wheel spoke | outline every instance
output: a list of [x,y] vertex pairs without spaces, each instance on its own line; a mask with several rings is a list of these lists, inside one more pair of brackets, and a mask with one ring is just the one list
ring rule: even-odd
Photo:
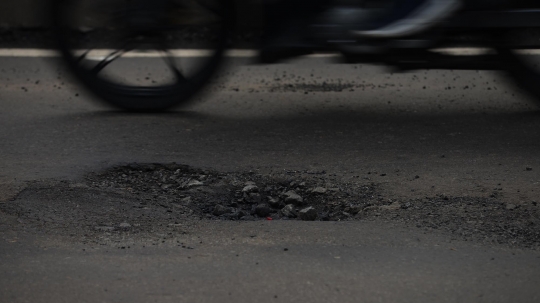
[[[116,59],[124,53],[132,49],[132,48],[127,47],[133,44],[134,38],[126,31],[122,31],[117,29],[117,41],[124,41],[119,44],[119,48],[106,56],[102,62],[95,66],[96,72],[98,72],[102,69],[107,65]],[[96,48],[99,44],[99,40],[95,41],[96,40],[91,37],[95,36],[99,37],[104,31],[107,32],[107,29],[94,29],[91,33],[85,34],[86,39],[87,41],[77,46],[82,48],[74,52],[75,62],[80,65]]]
[[120,49],[114,51],[109,54],[102,60],[96,65],[92,68],[92,72],[96,73],[96,74],[100,72],[102,70],[108,65],[120,57],[124,54],[134,49],[135,49],[135,47],[133,43],[133,38],[128,38],[123,47]]
[[89,49],[87,50],[76,59],[76,63],[79,64],[82,62],[93,49]]
[[120,49],[122,50],[117,50],[113,52],[108,55],[101,61],[95,66],[92,68],[92,72],[97,73],[98,73],[104,68],[118,58],[123,55],[126,51],[125,49]]
[[167,65],[175,75],[177,79],[181,82],[187,81],[188,80],[183,74],[178,66],[174,57],[172,53],[166,48],[162,48],[161,50],[165,55],[166,56],[162,56],[163,60],[165,61]]

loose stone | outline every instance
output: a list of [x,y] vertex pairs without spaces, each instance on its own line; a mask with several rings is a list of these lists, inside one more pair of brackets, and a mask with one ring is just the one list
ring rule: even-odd
[[95,227],[95,230],[100,231],[113,231],[114,229],[114,227],[106,226],[99,226]]
[[204,183],[200,181],[196,180],[190,180],[186,186],[187,187],[189,188],[194,187],[200,186],[204,185]]
[[218,204],[219,205],[216,205],[213,211],[213,215],[218,216],[220,216],[231,212],[231,208],[226,207]]
[[514,210],[517,206],[513,204],[507,204],[506,207],[507,210]]
[[317,211],[312,207],[310,206],[299,211],[298,215],[300,219],[304,220],[305,221],[313,221],[317,219],[318,217]]
[[255,212],[257,216],[261,217],[265,217],[269,216],[272,210],[271,209],[268,205],[264,204],[260,204],[255,208]]
[[281,210],[281,214],[286,217],[290,218],[294,218],[297,216],[296,213],[294,206],[295,205],[289,204],[282,208]]
[[259,193],[250,193],[248,194],[244,194],[244,201],[248,203],[255,204],[257,204],[261,202],[261,197]]
[[386,205],[380,206],[380,209],[394,211],[400,209],[401,209],[401,204],[398,202],[394,202],[390,205]]
[[327,192],[327,189],[323,187],[317,187],[313,189],[312,188],[311,193],[316,194],[323,194]]
[[268,196],[268,203],[271,207],[275,208],[279,208],[282,204],[279,198],[275,198],[275,197]]
[[302,205],[304,201],[303,198],[294,191],[289,191],[283,194],[286,203],[291,203],[295,205]]
[[258,190],[259,190],[257,186],[253,184],[252,184],[245,186],[242,190],[242,192],[247,193],[251,193],[258,192]]

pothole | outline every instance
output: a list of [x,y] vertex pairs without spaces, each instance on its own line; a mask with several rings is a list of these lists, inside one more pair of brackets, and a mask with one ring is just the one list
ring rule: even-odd
[[423,230],[450,233],[453,238],[523,247],[538,248],[540,243],[540,207],[534,202],[517,205],[504,203],[501,197],[453,197],[441,195],[421,199],[391,200],[380,194],[379,185],[358,180],[345,181],[332,174],[321,171],[280,171],[275,173],[261,174],[254,172],[220,172],[194,168],[177,164],[132,164],[112,168],[102,172],[90,174],[81,182],[57,182],[51,185],[39,183],[31,184],[15,200],[0,205],[0,211],[18,218],[18,222],[23,226],[42,231],[77,237],[82,240],[126,234],[135,235],[164,235],[185,232],[185,227],[195,220],[219,220],[238,221],[271,220],[348,221],[358,220],[402,222],[411,227]]
[[372,204],[377,198],[375,194],[375,184],[359,184],[338,182],[324,171],[290,171],[267,175],[263,175],[252,172],[220,173],[207,170],[199,170],[176,164],[134,164],[121,167],[117,167],[100,174],[93,174],[87,177],[88,185],[94,188],[123,190],[170,211],[185,213],[205,219],[240,220],[272,219],[335,220],[352,220],[360,217],[362,209]]

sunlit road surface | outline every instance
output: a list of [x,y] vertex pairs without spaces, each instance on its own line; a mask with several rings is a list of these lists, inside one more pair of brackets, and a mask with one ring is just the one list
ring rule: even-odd
[[[31,181],[50,182],[81,179],[85,174],[119,164],[135,162],[174,162],[226,172],[232,171],[323,170],[345,180],[352,178],[379,185],[384,199],[414,199],[441,195],[475,197],[491,195],[496,187],[503,202],[519,205],[538,201],[540,174],[540,114],[531,100],[506,83],[502,77],[486,72],[423,71],[401,74],[383,73],[384,69],[365,65],[324,64],[336,59],[331,56],[304,59],[289,65],[259,66],[250,64],[251,56],[231,56],[229,66],[195,105],[165,114],[127,114],[104,107],[78,86],[56,64],[55,55],[5,53],[0,52],[0,185],[0,203],[9,203]],[[19,223],[13,215],[0,214],[0,272],[0,302],[116,301],[203,302],[459,302],[534,302],[540,300],[540,254],[537,250],[463,241],[435,229],[426,230],[392,222],[312,222],[262,221],[237,223],[200,221],[188,238],[205,240],[191,252],[167,245],[120,250],[113,246],[87,247],[66,235],[13,228]],[[133,58],[133,69],[156,58]]]

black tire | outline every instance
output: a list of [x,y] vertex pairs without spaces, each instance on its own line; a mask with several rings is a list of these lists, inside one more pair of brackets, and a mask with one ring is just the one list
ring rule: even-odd
[[504,64],[509,80],[513,82],[517,87],[522,89],[534,98],[533,100],[536,105],[540,106],[540,65],[527,60],[526,56],[522,55],[511,49],[498,49],[498,53],[501,55],[503,64]]
[[[112,15],[98,20],[96,28],[91,28],[89,33],[81,32],[78,21],[85,17],[78,15],[85,14],[90,10],[81,9],[83,0],[54,0],[53,11],[54,28],[62,58],[76,78],[88,89],[106,103],[121,109],[131,111],[161,111],[187,104],[209,81],[218,69],[223,59],[232,23],[232,1],[215,0],[207,14],[212,14],[210,25],[189,25],[198,17],[184,14],[181,20],[169,16],[172,10],[170,6],[160,11],[152,9],[152,23],[147,25],[137,20],[137,16],[146,12],[141,8],[126,7],[131,0],[120,0],[113,8],[111,0],[106,1]],[[183,47],[203,47],[210,55],[190,59],[197,61],[189,75],[177,65],[178,58],[167,51],[161,56],[171,76],[168,82],[158,83],[154,80],[149,84],[150,77],[143,79],[139,74],[137,79],[131,79],[111,62],[122,61],[124,65],[129,64],[134,65],[123,56],[135,49],[142,49],[147,52],[151,50],[169,50],[179,44]],[[110,52],[96,65],[90,60],[89,54],[96,51],[94,48],[114,46],[115,50],[118,42],[117,36],[126,39],[117,50],[118,53]],[[184,39],[183,33],[205,31],[206,35],[197,41]],[[112,70],[118,75],[104,75],[104,69]],[[106,15],[101,11],[108,11],[100,6],[98,15]],[[142,59],[135,59],[139,71]],[[162,2],[170,5],[174,1],[166,0]],[[180,22],[180,25],[170,25],[171,22],[175,23]],[[126,5],[125,12],[120,9]],[[154,68],[155,62],[148,68]],[[83,51],[89,46],[88,52]],[[180,1],[175,0],[175,6]]]

